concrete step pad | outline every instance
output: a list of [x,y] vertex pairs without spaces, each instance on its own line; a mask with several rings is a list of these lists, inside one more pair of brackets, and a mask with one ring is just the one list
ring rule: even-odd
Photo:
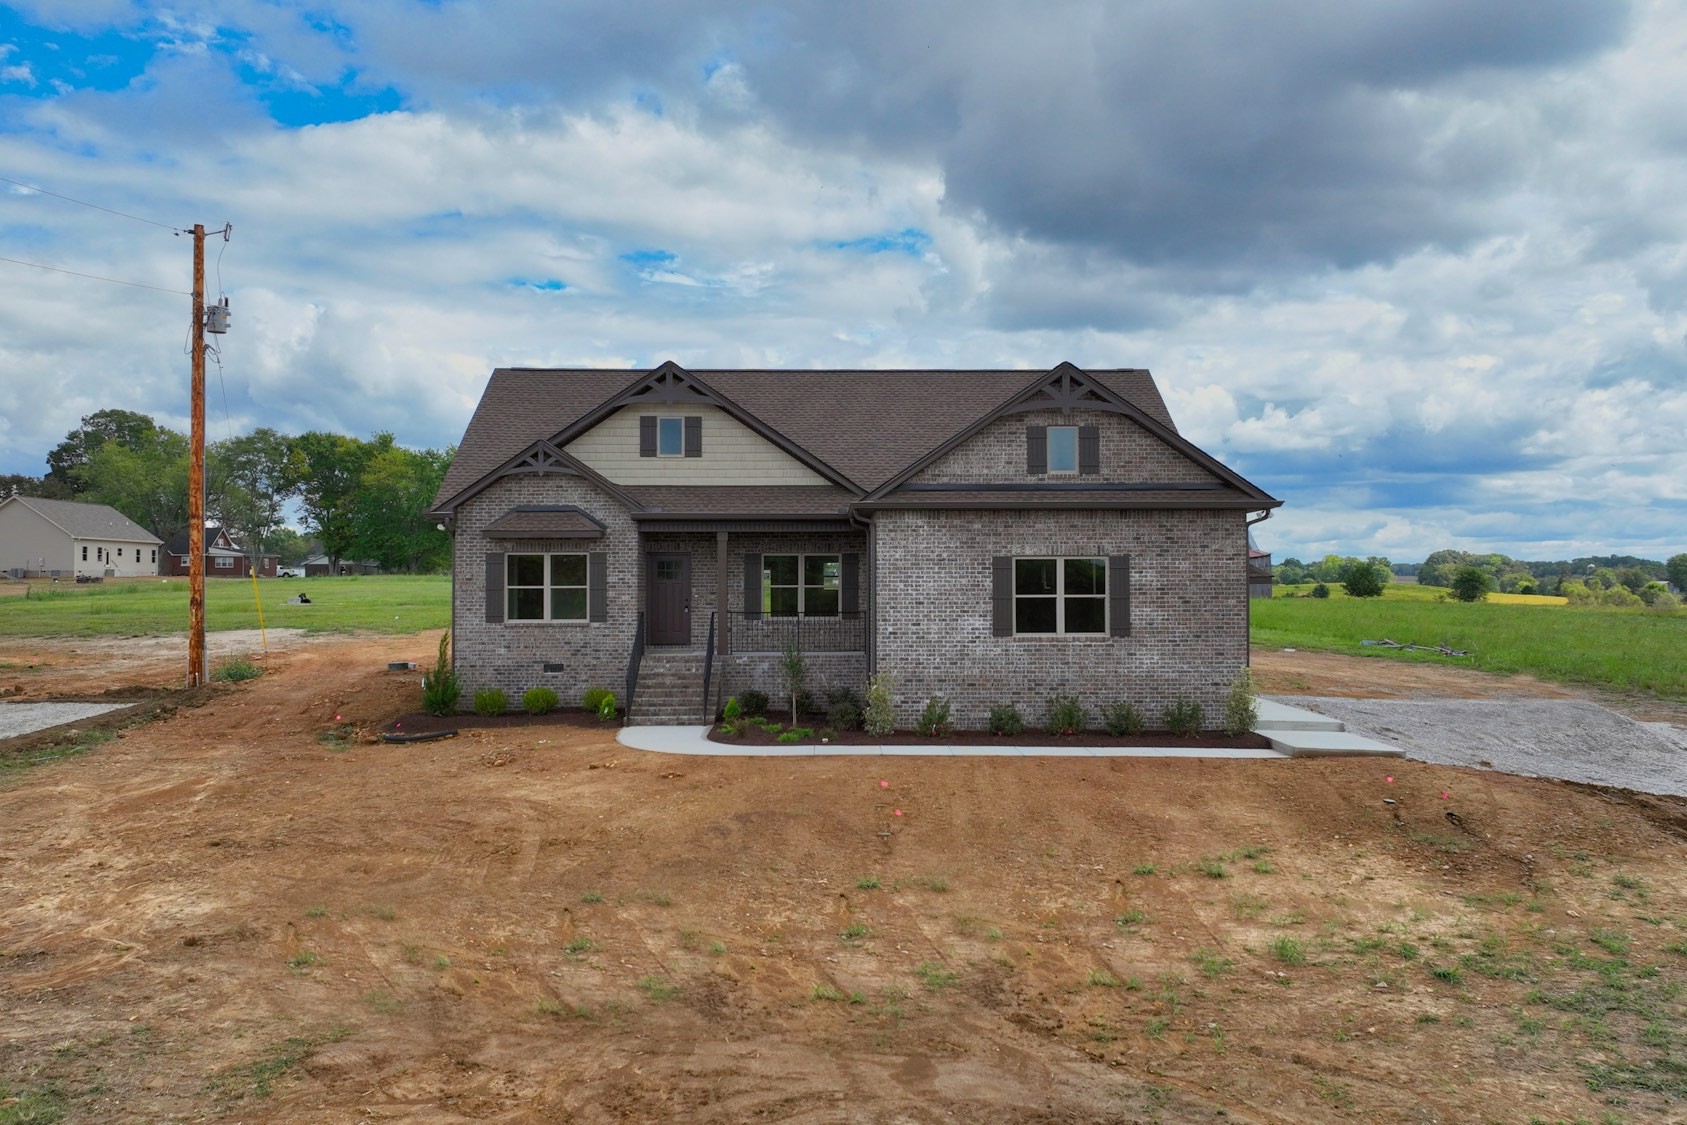
[[1346,726],[1340,721],[1323,714],[1265,699],[1259,699],[1256,703],[1259,720],[1253,730],[1262,733],[1279,730],[1307,730],[1344,731]]
[[1376,756],[1402,758],[1406,755],[1404,749],[1347,731],[1311,730],[1260,730],[1271,742],[1274,749],[1294,757],[1325,756]]

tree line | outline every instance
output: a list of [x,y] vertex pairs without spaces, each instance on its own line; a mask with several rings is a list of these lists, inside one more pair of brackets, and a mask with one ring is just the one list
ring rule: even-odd
[[1392,564],[1385,558],[1328,555],[1309,564],[1290,557],[1272,569],[1279,584],[1343,584],[1352,594],[1355,577],[1360,588],[1368,591],[1376,584],[1374,571],[1380,570],[1381,583],[1386,584],[1391,575],[1415,576],[1419,585],[1447,588],[1462,600],[1475,600],[1490,591],[1565,596],[1573,602],[1624,605],[1663,603],[1669,609],[1675,602],[1665,583],[1687,592],[1687,552],[1662,562],[1630,556],[1596,556],[1548,562],[1517,560],[1498,553],[1478,554],[1454,550],[1434,551],[1422,564]]
[[[368,440],[318,430],[291,436],[267,427],[206,446],[206,514],[251,552],[278,553],[287,564],[306,555],[310,542],[283,522],[287,503],[297,499],[310,533],[336,570],[342,559],[372,560],[388,571],[421,572],[440,570],[450,563],[451,539],[425,516],[456,450],[411,450],[398,445],[390,432],[379,432]],[[89,414],[47,456],[47,471],[41,478],[18,474],[0,476],[0,495],[19,494],[108,504],[165,541],[188,529],[189,439],[141,413],[111,409]]]

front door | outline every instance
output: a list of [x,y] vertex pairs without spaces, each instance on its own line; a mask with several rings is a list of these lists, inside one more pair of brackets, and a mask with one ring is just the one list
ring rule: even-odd
[[691,639],[690,617],[691,583],[690,555],[686,554],[652,554],[647,557],[647,643],[653,646],[689,644]]

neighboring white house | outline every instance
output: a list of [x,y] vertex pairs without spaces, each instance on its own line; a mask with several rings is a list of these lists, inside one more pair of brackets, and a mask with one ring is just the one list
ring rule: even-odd
[[131,577],[158,574],[162,541],[108,505],[17,496],[0,501],[0,570],[14,577],[37,576],[68,576]]

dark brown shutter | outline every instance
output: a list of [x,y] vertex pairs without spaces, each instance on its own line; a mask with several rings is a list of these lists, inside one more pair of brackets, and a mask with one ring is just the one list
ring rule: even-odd
[[603,552],[588,553],[588,621],[600,623],[607,621],[607,555]]
[[1027,459],[1027,473],[1034,475],[1046,474],[1048,470],[1047,461],[1047,426],[1027,426],[1026,431]]
[[1110,556],[1108,562],[1109,630],[1110,636],[1121,637],[1130,636],[1130,555]]
[[485,557],[485,584],[486,588],[485,619],[487,623],[502,623],[505,619],[505,555],[501,553],[488,553]]
[[997,556],[992,559],[992,620],[994,636],[1012,636],[1014,632],[1013,580],[1014,576],[1013,558],[1008,556]]
[[746,619],[759,619],[761,615],[762,587],[762,556],[758,554],[745,554],[744,559],[744,598],[743,611]]
[[644,416],[639,419],[639,456],[644,457],[656,457],[658,453],[658,419],[654,416]]
[[689,458],[702,456],[702,418],[698,416],[685,416],[684,421],[684,456]]
[[860,557],[858,553],[846,553],[841,556],[841,591],[840,603],[841,614],[852,615],[859,613],[859,561]]
[[1098,426],[1091,425],[1078,427],[1078,450],[1079,472],[1084,475],[1095,475],[1100,473],[1100,435]]

